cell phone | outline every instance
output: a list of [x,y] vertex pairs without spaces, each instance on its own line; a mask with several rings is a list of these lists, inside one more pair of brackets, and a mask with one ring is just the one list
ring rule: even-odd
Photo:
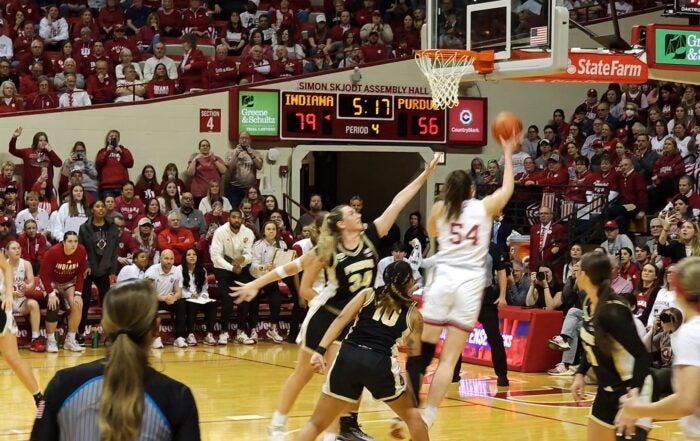
[[110,141],[110,145],[113,147],[117,147],[117,145],[118,143],[116,138],[112,138]]

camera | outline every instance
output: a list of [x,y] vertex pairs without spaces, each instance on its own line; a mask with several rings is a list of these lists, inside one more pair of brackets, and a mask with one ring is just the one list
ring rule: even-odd
[[118,142],[116,138],[112,138],[110,141],[110,145],[114,148],[118,146],[117,145]]
[[77,161],[81,161],[84,160],[84,154],[81,152],[77,152],[75,156]]
[[662,323],[669,323],[673,322],[674,318],[672,315],[666,312],[662,312],[659,314],[659,318]]
[[545,272],[541,271],[538,271],[536,275],[537,280],[542,281],[543,281],[546,279],[546,275]]

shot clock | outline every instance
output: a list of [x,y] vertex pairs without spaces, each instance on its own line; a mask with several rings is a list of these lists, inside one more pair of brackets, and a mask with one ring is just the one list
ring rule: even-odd
[[324,92],[307,92],[281,91],[280,110],[282,125],[280,138],[298,140],[335,140],[359,142],[363,141],[372,142],[376,141],[406,143],[444,143],[446,139],[446,111],[434,108],[429,97],[401,96]]

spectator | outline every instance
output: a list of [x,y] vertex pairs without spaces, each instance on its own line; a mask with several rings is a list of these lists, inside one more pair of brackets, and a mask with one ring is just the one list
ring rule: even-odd
[[[287,231],[292,231],[291,224],[288,213],[281,209],[279,206],[277,199],[274,195],[267,195],[263,197],[263,205],[262,209],[258,212],[257,216],[258,228],[257,228],[259,232],[263,223],[270,219],[271,214],[276,211],[280,212],[282,214],[282,218],[284,225],[284,229]],[[252,205],[251,210],[252,212]]]
[[660,271],[656,266],[651,263],[647,263],[643,265],[640,275],[639,285],[635,288],[634,293],[636,297],[636,305],[633,311],[634,315],[643,323],[647,323],[651,312],[651,308],[655,301],[660,288]]
[[250,37],[248,41],[248,44],[244,47],[240,57],[240,62],[246,62],[250,61],[252,48],[259,45],[262,49],[262,58],[268,61],[272,61],[273,57],[272,45],[265,43],[262,31],[257,29],[250,32]]
[[[607,104],[608,108],[608,112],[611,117],[619,120],[622,115],[624,111],[624,106],[621,101],[621,94],[616,88],[610,88],[606,91],[605,95],[600,104]],[[604,121],[607,122],[612,122],[610,121]]]
[[[415,243],[409,244],[408,248],[404,243],[399,241],[391,245],[391,255],[381,259],[377,264],[377,276],[374,282],[375,289],[386,285],[386,282],[383,277],[384,271],[390,264],[394,262],[403,261],[411,265],[413,275],[413,279],[417,286],[421,286],[422,276],[418,270],[422,260],[422,256],[419,254],[420,250],[419,246],[414,248]],[[411,250],[412,252],[408,259],[406,256],[407,250]]]
[[179,171],[177,165],[174,163],[168,163],[165,168],[162,175],[161,182],[161,193],[165,188],[167,183],[172,182],[176,184],[178,198],[182,193],[187,188],[185,183],[179,177]]
[[65,302],[68,306],[68,331],[64,344],[65,349],[74,352],[83,352],[85,349],[79,345],[76,339],[76,335],[81,318],[83,305],[82,295],[86,268],[86,249],[78,243],[78,234],[74,231],[66,231],[61,238],[62,242],[55,245],[47,251],[42,262],[39,275],[43,287],[47,293],[46,331],[48,336],[47,343],[47,352],[52,353],[58,352],[58,345],[55,338],[60,306]]
[[151,81],[149,81],[146,87],[146,98],[150,99],[176,95],[177,91],[177,84],[175,80],[169,78],[167,69],[165,65],[161,63],[156,66],[155,73]]
[[131,102],[142,101],[146,94],[146,88],[145,83],[138,79],[136,70],[133,65],[128,65],[123,70],[125,78],[117,81],[116,86],[114,102]]
[[570,177],[569,186],[566,192],[566,200],[574,202],[577,213],[581,210],[579,217],[583,219],[589,217],[588,208],[584,207],[592,200],[596,181],[600,179],[598,173],[589,171],[589,159],[584,156],[578,156],[574,161],[574,175]]
[[207,303],[200,303],[189,301],[189,299],[196,300],[200,299],[205,300],[209,299],[207,275],[207,272],[200,261],[197,252],[194,248],[190,248],[185,253],[185,262],[179,267],[183,276],[182,285],[182,298],[186,300],[186,331],[187,335],[186,342],[188,346],[196,346],[197,342],[194,331],[197,312],[203,310],[205,314],[206,334],[203,343],[210,346],[215,346],[217,343],[213,336],[213,332],[215,324],[216,309],[216,303],[212,300]]
[[254,234],[256,239],[260,237],[260,231],[258,227],[258,217],[254,216],[251,202],[245,197],[240,204],[240,209],[243,215],[243,225],[247,227],[252,230]]
[[294,236],[299,236],[301,232],[302,228],[313,223],[315,218],[320,214],[323,208],[322,198],[320,194],[312,194],[310,198],[308,211],[305,211],[299,218],[296,226],[294,232]]
[[209,184],[209,189],[205,197],[201,199],[198,206],[199,210],[206,215],[207,213],[211,212],[213,207],[211,202],[215,199],[221,200],[222,204],[222,209],[227,212],[231,211],[232,207],[228,199],[221,195],[221,188],[219,180],[211,180]]
[[698,233],[699,229],[696,223],[689,221],[684,221],[680,228],[677,240],[669,241],[668,235],[671,224],[676,221],[676,215],[668,213],[662,220],[662,231],[658,239],[657,252],[661,256],[670,258],[671,262],[675,263],[689,256],[696,256],[700,255],[700,236]]
[[[154,224],[149,217],[144,217],[139,220],[137,228],[133,236],[134,242],[134,255],[141,251],[146,253],[147,262],[152,263],[156,263],[159,261],[158,240],[157,235],[158,233],[154,231]],[[167,224],[167,220],[164,220],[163,227]]]
[[179,209],[180,205],[180,198],[177,185],[175,182],[167,182],[164,190],[158,198],[160,206],[161,214],[165,215],[173,210]]
[[[210,199],[211,205],[211,210],[205,214],[205,222],[209,232],[213,235],[212,227],[217,228],[227,222],[230,210],[224,210],[223,202],[221,197],[216,196]],[[207,238],[211,240],[211,237]]]
[[172,37],[180,37],[182,34],[182,17],[180,11],[174,8],[174,0],[162,0],[162,7],[158,11],[159,22],[163,31],[163,36]]
[[156,198],[160,193],[160,186],[157,180],[155,168],[151,164],[144,166],[136,184],[135,190],[137,194],[142,201],[148,201],[149,199]]
[[64,17],[79,17],[82,13],[87,7],[85,0],[66,0],[66,2],[60,5],[60,15]]
[[145,208],[143,203],[138,196],[135,195],[135,188],[133,182],[129,181],[123,183],[121,195],[116,198],[115,203],[115,210],[123,216],[125,220],[124,230],[133,233],[136,228],[138,220],[145,215]]
[[23,230],[18,239],[18,243],[20,244],[22,255],[21,257],[31,264],[35,274],[39,274],[40,264],[48,247],[46,238],[44,234],[38,234],[37,226],[37,222],[31,219],[29,219],[23,223]]
[[135,42],[125,35],[126,30],[124,24],[116,24],[114,27],[114,37],[106,43],[106,51],[112,63],[116,65],[121,61],[121,54],[125,49],[129,50],[133,58],[132,62],[136,62],[140,61],[140,51]]
[[151,223],[152,227],[157,235],[167,226],[167,218],[162,214],[159,201],[155,198],[146,199],[145,208],[146,211],[145,216]]
[[219,41],[227,48],[227,55],[232,56],[240,56],[248,40],[248,31],[242,24],[238,11],[231,11],[229,20],[224,35],[220,37]]
[[59,51],[58,58],[54,60],[56,70],[64,70],[65,61],[70,58],[76,62],[76,72],[77,70],[77,61],[73,57],[73,44],[70,40],[65,40],[61,45]]
[[507,301],[509,305],[518,306],[525,306],[526,298],[531,283],[529,276],[526,276],[526,272],[522,262],[518,259],[512,260],[512,273],[507,276]]
[[[628,84],[627,90],[622,94],[620,102],[625,111],[623,115],[623,119],[626,120],[637,116],[638,109],[646,109],[649,105],[646,95],[643,93],[638,84]],[[627,108],[627,104],[635,104],[636,108]]]
[[693,211],[693,216],[697,216],[700,215],[700,196],[693,190],[695,186],[695,180],[692,176],[684,175],[678,180],[678,192],[668,203],[663,209],[665,211],[673,210],[673,205],[676,199],[681,196],[685,196],[688,200],[689,205]]
[[273,210],[270,215],[270,220],[276,223],[278,232],[278,238],[282,239],[286,243],[288,248],[291,248],[295,241],[295,237],[291,231],[287,230],[283,219],[284,211],[277,209],[279,210]]
[[648,186],[652,184],[652,179],[654,166],[658,159],[657,153],[651,149],[650,137],[645,133],[636,135],[635,148],[633,159],[634,168],[641,174]]
[[571,277],[574,270],[574,265],[578,264],[582,256],[583,252],[582,247],[580,243],[573,243],[569,251],[569,259],[568,263],[564,267],[563,276],[563,280],[567,280]]
[[[38,38],[33,40],[30,47],[30,52],[20,59],[20,73],[30,73],[33,65],[40,62],[44,68],[44,74],[49,77],[53,76],[54,72],[53,68],[53,64],[50,58],[44,53],[44,42]],[[2,63],[0,63],[0,68],[2,68]],[[9,69],[9,62],[8,67]]]
[[[214,265],[214,271],[221,294],[222,311],[221,316],[221,323],[222,331],[219,336],[218,343],[225,346],[228,342],[229,321],[233,310],[233,299],[228,295],[229,289],[238,282],[248,282],[251,278],[249,272],[252,255],[252,247],[255,239],[252,230],[242,225],[243,217],[239,210],[235,209],[230,212],[228,223],[219,227],[214,233],[210,249],[211,258]],[[240,343],[248,345],[256,343],[250,337],[246,329],[251,309],[257,303],[243,302],[238,307],[237,313],[239,324],[236,339]]]
[[14,52],[12,40],[8,36],[4,35],[4,21],[0,19],[0,58],[4,58],[8,60],[12,60],[14,56]]
[[107,134],[105,138],[104,147],[98,152],[95,163],[97,167],[98,173],[99,190],[102,197],[108,194],[116,196],[120,194],[121,188],[129,179],[128,169],[132,168],[134,163],[133,157],[129,149],[120,144],[120,132],[116,130],[112,129]]
[[77,232],[82,224],[87,221],[90,211],[88,204],[84,196],[84,188],[80,185],[74,185],[71,189],[69,194],[68,201],[62,204],[58,211],[55,221],[52,226],[52,233],[54,240],[59,241],[64,237],[65,233],[73,231]]
[[686,161],[686,163],[691,163],[695,162],[695,153],[696,149],[694,137],[690,136],[687,126],[682,123],[675,123],[673,131],[673,139],[675,140],[681,154]]
[[9,242],[18,240],[16,236],[12,232],[14,225],[13,220],[10,216],[6,215],[2,215],[0,218],[0,250],[4,250],[9,243]]
[[94,162],[88,159],[86,153],[86,145],[81,141],[76,141],[68,158],[65,159],[61,168],[61,175],[59,183],[59,193],[64,194],[68,189],[68,179],[73,171],[80,170],[82,174],[82,184],[85,191],[90,194],[93,200],[97,198],[97,179],[98,173]]
[[27,208],[19,212],[15,218],[15,230],[19,232],[23,231],[25,223],[30,220],[34,221],[38,232],[43,234],[49,230],[49,213],[39,206],[39,195],[35,192],[28,192],[26,199],[26,204]]
[[603,129],[604,121],[598,118],[593,120],[592,128],[593,133],[587,137],[581,149],[581,154],[589,157],[590,159],[594,154],[594,149],[595,141],[598,141],[599,145],[603,146]]
[[103,35],[109,37],[117,34],[117,30],[121,25],[121,31],[124,31],[123,23],[125,22],[125,16],[123,10],[122,10],[118,0],[106,0],[106,6],[100,10],[97,21]]
[[32,41],[37,37],[35,33],[34,25],[35,23],[30,19],[26,19],[21,23],[22,27],[22,31],[14,38],[13,51],[13,58],[16,60],[21,60],[25,55],[29,54]]
[[194,237],[190,229],[181,226],[182,217],[179,211],[173,210],[167,216],[169,226],[158,234],[158,244],[161,251],[161,260],[162,258],[162,250],[173,250],[175,264],[180,264],[182,260],[182,253],[189,248],[193,247],[195,243]]
[[194,203],[192,193],[186,191],[181,194],[181,205],[179,209],[181,216],[181,225],[186,228],[192,231],[195,242],[198,240],[199,236],[206,233],[206,225],[203,213],[199,210],[194,208]]
[[64,41],[69,40],[69,33],[68,24],[65,19],[59,16],[59,11],[58,7],[54,5],[49,5],[46,15],[39,23],[39,35],[48,47],[54,49],[59,49],[61,45]]
[[110,220],[114,220],[114,219],[118,214],[116,211],[116,198],[113,194],[102,195],[102,200],[104,201],[106,208],[106,218]]
[[[605,222],[603,227],[606,240],[599,245],[606,251],[608,255],[615,256],[619,254],[623,248],[634,249],[634,246],[632,242],[626,234],[621,234],[617,222],[612,220]],[[632,261],[635,261],[635,257],[632,255]]]
[[250,57],[247,61],[243,60],[239,66],[240,74],[239,84],[244,85],[244,84],[255,83],[269,79],[271,74],[271,64],[269,60],[263,57],[263,47],[256,45],[251,47]]
[[204,89],[204,85],[207,62],[206,58],[202,52],[197,47],[196,38],[194,34],[187,34],[182,37],[182,46],[184,54],[181,62],[178,68],[178,76],[180,88],[184,92],[189,92],[193,90],[199,90]]
[[267,46],[271,48],[278,43],[277,38],[277,30],[273,28],[270,24],[269,16],[267,14],[263,14],[258,17],[258,23],[256,28],[251,31],[251,35],[256,32],[260,32],[262,36],[262,41],[259,43],[251,38],[251,42],[254,44],[262,44]]
[[13,133],[9,145],[9,153],[23,160],[23,177],[22,182],[26,184],[37,182],[40,176],[45,176],[45,180],[47,187],[46,191],[50,193],[53,188],[53,179],[54,173],[53,168],[62,166],[61,160],[53,150],[48,140],[48,136],[43,132],[36,132],[33,138],[31,147],[20,149],[16,147],[17,140],[22,133],[22,127],[18,127]]
[[109,74],[109,62],[103,58],[95,62],[95,72],[87,78],[87,91],[90,96],[93,103],[96,104],[111,103],[114,99],[116,92],[117,82],[115,78]]
[[551,208],[542,205],[539,210],[539,216],[540,222],[532,226],[530,230],[530,256],[528,265],[531,272],[536,272],[542,261],[550,262],[555,263],[552,267],[557,274],[562,274],[563,262],[556,263],[563,258],[566,235],[565,227],[560,223],[553,222],[553,214]]
[[685,172],[685,167],[681,156],[676,146],[675,140],[671,138],[666,138],[661,156],[655,163],[652,174],[652,187],[649,194],[649,199],[652,204],[651,209],[653,213],[663,207],[664,203],[673,197],[678,182]]
[[0,88],[2,92],[2,96],[0,98],[0,114],[5,113],[14,113],[22,110],[22,98],[18,93],[16,85],[12,81],[6,80],[0,84]]
[[165,46],[161,41],[153,45],[153,56],[146,60],[143,69],[143,80],[148,81],[152,81],[157,65],[162,64],[167,68],[167,78],[173,80],[177,79],[177,63],[165,54]]
[[613,116],[610,112],[610,105],[606,102],[600,102],[596,108],[597,118],[603,121],[604,123],[609,125],[613,129],[617,128],[619,123],[619,119]]
[[125,13],[127,32],[130,35],[139,35],[141,28],[146,26],[148,17],[151,13],[151,9],[147,6],[144,6],[143,0],[132,0],[131,6],[125,11]]
[[[77,27],[80,31],[80,35],[75,39],[75,43],[73,49],[72,56],[76,61],[81,73],[83,70],[83,58],[89,58],[93,53],[93,47],[95,42],[92,37],[92,33],[91,28],[86,26],[81,29]],[[87,15],[92,15],[88,10]],[[94,35],[100,35],[98,33]]]
[[427,257],[430,247],[430,243],[427,231],[425,229],[422,224],[422,216],[420,212],[416,211],[409,214],[409,226],[404,234],[404,243],[407,248],[413,240],[418,240],[421,246],[423,257]]
[[40,63],[36,63],[32,66],[30,75],[22,75],[19,83],[19,90],[21,90],[24,95],[29,95],[38,91],[38,86],[39,78],[43,76],[43,65]]
[[182,16],[183,34],[187,35],[192,34],[198,37],[204,37],[213,38],[214,32],[209,23],[209,12],[202,4],[201,0],[189,0],[189,8],[182,11]]
[[641,174],[635,171],[633,167],[632,162],[629,158],[625,158],[620,162],[621,172],[620,187],[621,193],[616,203],[611,205],[610,209],[609,218],[617,221],[618,224],[623,225],[625,231],[630,218],[640,219],[644,218],[648,209],[648,197],[645,185]]
[[[159,302],[158,308],[167,310],[174,314],[176,339],[173,346],[180,348],[187,347],[185,340],[185,326],[186,306],[185,301],[182,297],[182,275],[180,266],[174,266],[174,255],[172,249],[164,249],[161,254],[160,263],[152,265],[146,272],[144,278],[152,282]],[[157,349],[162,349],[163,345],[160,335],[152,342],[152,348]]]
[[[106,62],[106,69],[105,73],[113,72],[111,59],[106,51],[104,44],[100,41],[95,41],[92,48],[92,54],[86,57],[81,58],[81,71],[85,77],[89,78],[93,75],[97,73],[97,66],[100,61]],[[113,75],[110,75],[113,79]]]
[[630,248],[624,247],[620,250],[619,256],[620,262],[620,276],[630,281],[635,289],[639,285],[640,275],[640,267],[636,263],[632,261],[636,256]]
[[[21,83],[19,75],[15,73],[11,72],[11,65],[10,60],[6,59],[0,59],[0,83],[10,80],[14,85],[20,85]],[[44,64],[35,62],[27,67],[22,73],[26,75],[32,72],[34,64]]]
[[216,47],[214,59],[208,63],[207,70],[207,75],[209,88],[219,88],[237,84],[237,80],[238,74],[235,60],[228,58],[228,51],[225,45],[221,44]]
[[542,139],[539,143],[539,147],[540,155],[535,159],[535,163],[538,168],[542,170],[547,169],[547,164],[549,157],[553,155],[553,149],[550,141],[546,139]]
[[387,49],[387,46],[379,41],[379,36],[378,32],[374,30],[370,32],[367,43],[364,44],[361,49],[363,54],[363,58],[365,62],[369,62],[380,61],[385,60],[389,58],[389,53]]
[[[19,211],[20,203],[21,202],[18,196],[18,190],[14,185],[10,185],[6,187],[4,197],[4,210],[5,214],[14,219]],[[14,224],[11,226],[14,227]]]
[[144,76],[138,63],[134,62],[134,56],[130,49],[124,47],[120,52],[118,56],[119,63],[115,67],[115,78],[118,80],[122,80],[126,78],[125,68],[130,66],[135,70],[137,79],[144,80]]
[[536,271],[530,274],[531,284],[526,297],[526,306],[532,306],[549,310],[564,310],[564,305],[562,299],[563,286],[556,275],[553,272],[551,266],[548,262],[542,261]]
[[576,373],[572,366],[578,353],[579,343],[579,336],[583,322],[583,304],[586,294],[578,288],[576,282],[580,269],[579,262],[572,267],[572,272],[566,279],[562,294],[562,298],[567,298],[573,306],[566,313],[565,318],[560,333],[548,341],[548,346],[552,349],[558,350],[563,352],[561,362],[557,364],[554,368],[547,371],[548,375],[561,376],[572,376]]
[[272,28],[278,31],[285,29],[295,29],[298,23],[294,11],[290,7],[290,0],[279,0],[279,7],[275,8],[271,8],[270,15],[272,19]]
[[324,14],[320,14],[316,16],[316,20],[314,28],[309,34],[308,43],[309,51],[310,55],[315,56],[324,52],[324,48],[332,43],[332,40],[330,36],[330,31],[326,23],[326,18]]
[[239,134],[239,141],[235,148],[229,150],[225,159],[229,174],[230,181],[226,187],[226,196],[233,207],[237,207],[240,202],[246,194],[248,189],[257,183],[256,172],[262,168],[263,160],[259,153],[251,147],[251,137],[249,133],[244,131]]
[[[93,43],[92,38],[100,38],[100,28],[94,19],[92,11],[88,8],[79,14],[80,16],[80,21],[73,24],[71,35],[71,39],[76,42],[85,36],[89,36],[89,46],[80,46],[76,47],[80,56],[75,55],[78,58],[89,55]],[[79,49],[87,49],[87,52],[83,52]],[[86,32],[86,27],[90,32]],[[88,39],[83,41],[88,42]]]
[[666,124],[662,119],[653,123],[653,135],[650,140],[651,144],[651,148],[660,155],[661,155],[665,141],[671,137],[668,133]]
[[66,75],[66,90],[64,94],[59,97],[59,108],[70,108],[90,106],[92,105],[89,94],[84,90],[77,87],[77,75],[70,73]]
[[611,254],[609,257],[611,261],[611,286],[614,292],[619,295],[631,293],[633,292],[633,287],[631,282],[620,275],[620,265],[619,258]]
[[117,283],[132,279],[138,279],[140,280],[145,278],[145,272],[149,266],[148,253],[144,251],[137,251],[134,256],[133,261],[134,263],[123,267],[117,276]]

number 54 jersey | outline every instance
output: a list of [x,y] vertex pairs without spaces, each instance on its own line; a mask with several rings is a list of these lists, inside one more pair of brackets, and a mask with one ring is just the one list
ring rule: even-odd
[[462,209],[459,219],[447,220],[445,215],[437,220],[438,239],[439,250],[435,258],[436,265],[445,265],[480,276],[484,275],[486,259],[491,239],[492,219],[487,214],[482,200],[474,199],[462,201]]

